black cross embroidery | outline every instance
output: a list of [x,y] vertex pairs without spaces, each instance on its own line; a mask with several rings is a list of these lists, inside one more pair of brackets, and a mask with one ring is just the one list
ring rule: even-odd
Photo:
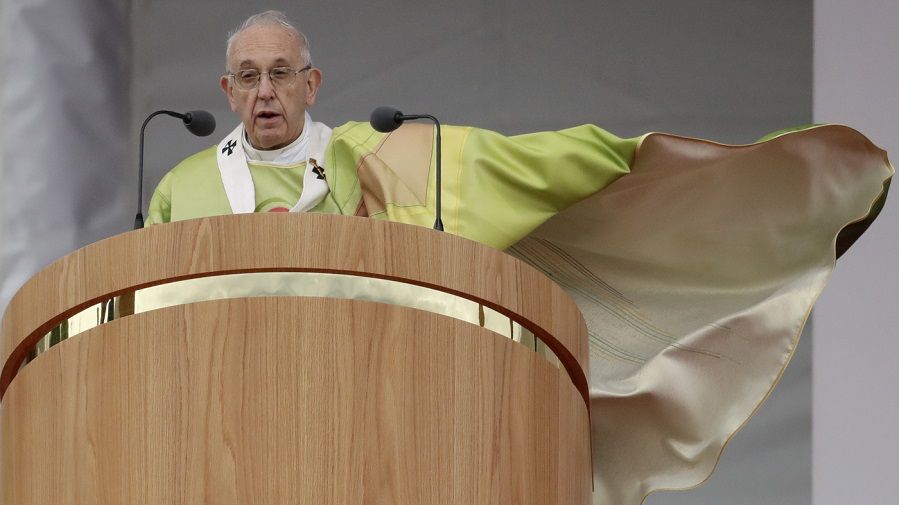
[[221,153],[226,153],[229,157],[233,152],[233,151],[237,144],[236,140],[231,140],[223,147]]
[[324,168],[318,165],[315,159],[309,158],[309,162],[312,166],[312,170],[318,180],[325,180],[325,172]]

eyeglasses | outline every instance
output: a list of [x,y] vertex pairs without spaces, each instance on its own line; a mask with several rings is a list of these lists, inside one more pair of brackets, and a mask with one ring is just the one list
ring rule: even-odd
[[272,85],[279,88],[292,86],[296,80],[296,76],[300,73],[312,68],[311,65],[307,65],[299,70],[288,67],[275,67],[268,71],[261,71],[257,69],[246,69],[233,73],[226,74],[227,77],[231,78],[236,87],[244,91],[249,91],[257,88],[263,75],[267,75]]

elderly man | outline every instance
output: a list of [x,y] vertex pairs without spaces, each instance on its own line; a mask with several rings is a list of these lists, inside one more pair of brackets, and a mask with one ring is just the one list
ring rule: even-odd
[[[880,210],[893,170],[883,153],[857,132],[846,127],[824,126],[774,136],[751,146],[729,146],[657,133],[623,140],[591,124],[566,130],[509,137],[476,128],[446,127],[443,131],[443,219],[446,231],[508,250],[547,272],[574,297],[587,319],[591,340],[591,396],[597,499],[604,503],[638,504],[651,490],[694,486],[710,475],[724,445],[769,394],[793,352],[802,327],[838,256],[857,238]],[[332,130],[309,117],[322,81],[321,72],[312,66],[307,39],[278,12],[266,12],[250,17],[228,38],[227,73],[220,84],[241,124],[216,146],[186,159],[164,177],[152,198],[148,224],[212,215],[259,212],[323,212],[372,217],[429,226],[435,213],[434,129],[425,125],[407,125],[389,134],[377,133],[365,123],[349,123]]]
[[208,215],[252,212],[307,211],[312,209],[337,212],[333,199],[323,200],[329,189],[309,162],[309,158],[320,160],[331,135],[331,129],[310,119],[306,109],[314,103],[321,81],[321,72],[313,67],[307,41],[304,35],[290,25],[283,14],[269,11],[250,17],[229,36],[226,55],[228,73],[221,78],[221,87],[241,123],[220,145],[197,154],[181,163],[162,180],[151,200],[148,224]]

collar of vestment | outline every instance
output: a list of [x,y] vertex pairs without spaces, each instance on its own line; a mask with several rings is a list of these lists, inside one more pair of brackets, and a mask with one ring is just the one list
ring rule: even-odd
[[308,148],[310,129],[304,127],[298,138],[286,146],[278,149],[266,150],[257,149],[252,146],[249,141],[246,132],[242,135],[241,140],[248,161],[260,161],[276,165],[296,165],[306,161],[306,152]]
[[[329,189],[321,167],[325,165],[324,155],[332,130],[324,124],[313,122],[307,111],[303,130],[297,140],[276,153],[251,149],[249,154],[244,142],[245,130],[242,122],[217,145],[217,162],[221,177],[231,209],[233,214],[252,213],[256,207],[255,196],[255,189],[248,165],[248,159],[259,157],[264,161],[270,156],[274,156],[274,163],[294,164],[306,161],[303,179],[303,187],[300,197],[289,212],[305,212],[316,206],[327,194]],[[316,163],[309,163],[310,158]]]

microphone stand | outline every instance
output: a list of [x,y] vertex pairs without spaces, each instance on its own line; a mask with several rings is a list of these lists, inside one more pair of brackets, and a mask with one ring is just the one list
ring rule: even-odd
[[435,202],[436,208],[435,215],[436,215],[433,229],[440,231],[444,231],[444,227],[441,216],[442,204],[442,179],[441,160],[442,156],[441,145],[441,128],[439,120],[435,117],[431,115],[404,115],[400,114],[397,118],[401,121],[412,119],[428,119],[434,122],[436,129],[436,171],[435,175],[436,179],[436,195]]
[[138,208],[134,223],[134,230],[141,229],[144,227],[144,217],[142,213],[143,170],[144,154],[144,147],[145,129],[150,120],[157,115],[164,114],[184,119],[184,115],[176,112],[165,110],[159,110],[152,113],[146,118],[141,127],[140,133],[139,162],[138,185]]
[[215,129],[215,121],[213,116],[206,111],[198,110],[188,112],[184,114],[167,110],[159,110],[152,113],[146,118],[141,127],[140,134],[139,161],[138,186],[138,205],[134,223],[134,230],[144,228],[144,217],[142,213],[142,204],[143,178],[144,147],[145,129],[152,118],[158,115],[164,114],[181,119],[190,132],[195,135],[202,136],[206,136],[212,133]]

